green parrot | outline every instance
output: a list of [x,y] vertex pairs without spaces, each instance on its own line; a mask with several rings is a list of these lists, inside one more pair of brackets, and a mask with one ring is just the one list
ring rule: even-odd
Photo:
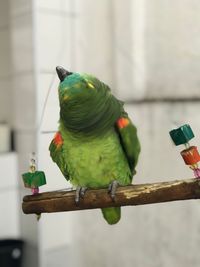
[[[95,189],[108,187],[108,191],[113,199],[118,185],[130,185],[134,174],[140,151],[140,143],[138,139],[136,126],[134,126],[123,107],[123,102],[113,96],[110,89],[107,85],[91,75],[70,72],[61,67],[57,67],[56,69],[60,82],[58,90],[60,107],[60,112],[59,129],[52,141],[49,148],[52,159],[57,164],[65,178],[70,181],[72,185],[76,187],[76,195],[75,200],[77,204],[84,195],[87,188]],[[109,224],[115,224],[120,220],[121,214],[120,207],[112,207],[110,208],[102,208],[102,212],[105,219]]]

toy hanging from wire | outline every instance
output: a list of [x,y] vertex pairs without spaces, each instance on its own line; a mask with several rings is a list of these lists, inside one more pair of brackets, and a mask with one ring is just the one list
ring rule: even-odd
[[35,153],[32,153],[31,156],[30,161],[29,172],[22,174],[23,181],[26,188],[30,188],[32,192],[32,194],[38,194],[39,192],[39,187],[46,184],[46,180],[45,173],[42,171],[38,171],[36,167],[36,158]]
[[194,139],[194,134],[190,126],[191,125],[186,124],[176,129],[171,130],[169,133],[171,137],[171,138],[176,146],[181,145],[185,145],[186,148],[180,152],[181,155],[186,165],[188,165],[193,171],[194,175],[196,178],[200,178],[200,169],[198,165],[198,163],[200,160],[200,156],[198,151],[197,146],[190,146],[189,142],[193,137]]
[[[33,195],[38,194],[39,192],[39,187],[46,184],[46,180],[45,173],[42,171],[38,171],[36,165],[37,167],[36,160],[36,153],[34,152],[32,152],[30,157],[29,170],[27,173],[22,174],[22,178],[24,183],[24,186],[31,189]],[[40,133],[41,128],[44,117],[45,110],[47,105],[47,100],[48,102],[49,95],[53,86],[54,80],[55,82],[56,75],[53,75],[47,93],[42,110],[40,121],[38,123],[35,130],[38,133]]]
[[[39,193],[39,187],[46,184],[46,180],[45,173],[42,171],[37,171],[36,164],[36,154],[37,153],[33,152],[31,154],[29,166],[29,172],[22,174],[22,178],[24,182],[24,186],[27,188],[31,188],[31,190],[33,194],[34,195]],[[35,130],[35,134],[41,134],[41,129],[44,118],[46,108],[50,93],[53,87],[53,85],[57,77],[57,76],[55,72],[52,76],[44,101],[43,107],[42,107],[40,119],[37,124]],[[58,62],[62,61],[63,58],[63,54],[66,49],[67,35],[63,33],[62,39],[60,43],[61,45],[58,51],[57,57],[56,57]],[[61,27],[64,32],[68,24],[68,20],[64,19],[61,24],[60,27]]]

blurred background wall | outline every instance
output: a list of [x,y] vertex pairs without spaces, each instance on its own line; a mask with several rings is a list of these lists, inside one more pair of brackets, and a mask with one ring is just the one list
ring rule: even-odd
[[[59,113],[57,93],[58,80],[55,74],[55,66],[60,65],[72,71],[92,73],[110,85],[114,94],[125,101],[127,110],[133,121],[137,125],[142,147],[142,151],[134,182],[138,183],[162,181],[192,177],[192,174],[184,164],[179,155],[180,149],[173,146],[167,132],[177,125],[189,123],[197,136],[193,143],[198,145],[200,140],[199,127],[200,45],[200,2],[196,0],[165,0],[161,1],[151,0],[112,0],[108,1],[76,0],[0,0],[0,120],[8,122],[15,129],[16,153],[7,153],[0,156],[2,182],[0,188],[0,212],[4,215],[0,222],[0,238],[13,236],[22,238],[26,241],[25,266],[53,267],[76,266],[110,266],[165,267],[169,266],[194,267],[199,266],[200,222],[199,201],[192,201],[123,208],[123,215],[120,223],[115,226],[110,226],[105,223],[99,210],[43,215],[38,224],[35,217],[22,215],[19,201],[27,193],[22,184],[20,174],[27,171],[30,154],[34,149],[37,153],[39,169],[45,170],[48,184],[42,188],[43,191],[65,188],[69,186],[49,156],[48,147],[56,129]],[[51,89],[41,128],[37,131],[49,86]]]

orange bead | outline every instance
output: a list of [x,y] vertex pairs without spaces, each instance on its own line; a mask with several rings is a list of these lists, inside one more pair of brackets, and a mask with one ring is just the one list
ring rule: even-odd
[[196,146],[193,146],[189,147],[189,148],[182,151],[181,152],[181,156],[182,156],[184,161],[186,165],[193,165],[199,162],[200,160],[200,156]]

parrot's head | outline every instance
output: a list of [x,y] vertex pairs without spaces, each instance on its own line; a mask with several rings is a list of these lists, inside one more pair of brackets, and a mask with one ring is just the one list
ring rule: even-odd
[[110,88],[105,84],[92,75],[87,74],[83,74],[70,72],[61,67],[56,67],[56,69],[60,82],[58,90],[60,106],[60,116],[63,123],[67,128],[76,131],[90,131],[95,128],[96,129],[105,128],[105,121],[109,120],[109,124],[112,118],[113,121],[118,116],[121,109],[120,106],[121,106],[111,93]]
[[97,91],[97,87],[100,82],[100,81],[93,76],[88,74],[83,74],[70,72],[61,67],[57,67],[56,69],[58,76],[60,80],[59,88],[58,88],[60,104],[61,108],[64,106],[72,104],[75,102],[81,102],[86,104],[90,104],[89,102],[93,100],[93,98],[99,97],[98,96]]

